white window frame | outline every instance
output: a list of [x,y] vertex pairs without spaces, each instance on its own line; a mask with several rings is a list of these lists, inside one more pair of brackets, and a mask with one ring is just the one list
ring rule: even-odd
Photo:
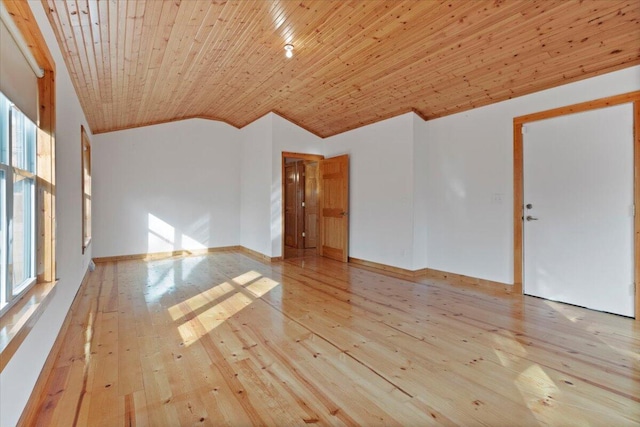
[[[37,281],[36,268],[37,246],[37,226],[36,215],[38,211],[37,200],[37,177],[35,171],[37,171],[37,126],[33,142],[33,147],[29,147],[33,152],[34,173],[12,165],[13,157],[13,124],[12,115],[17,113],[24,114],[7,97],[2,94],[9,101],[9,107],[5,113],[7,122],[6,132],[5,136],[7,140],[6,163],[2,163],[0,158],[0,168],[4,173],[4,188],[0,188],[0,196],[4,197],[3,209],[0,209],[0,219],[4,223],[0,234],[3,259],[0,259],[0,307],[0,316],[7,312],[21,297],[33,287]],[[14,181],[16,175],[34,181],[31,196],[31,215],[29,219],[31,232],[28,238],[31,253],[26,267],[29,271],[28,277],[15,287],[13,281],[13,249],[12,245],[13,239],[12,232],[14,201],[13,193],[14,187]],[[36,126],[26,115],[24,119]]]

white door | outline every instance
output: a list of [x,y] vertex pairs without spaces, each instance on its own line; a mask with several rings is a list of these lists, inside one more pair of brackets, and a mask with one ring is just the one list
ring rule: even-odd
[[631,103],[617,106],[563,116],[526,124],[523,129],[524,179],[524,290],[526,294],[594,309],[634,317],[633,191],[633,107]]

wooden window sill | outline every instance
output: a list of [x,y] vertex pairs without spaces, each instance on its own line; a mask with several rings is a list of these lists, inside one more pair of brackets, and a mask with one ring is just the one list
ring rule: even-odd
[[4,314],[0,318],[0,372],[2,372],[10,360],[33,327],[49,303],[53,296],[57,282],[46,282],[36,284],[23,295],[18,302],[14,305]]

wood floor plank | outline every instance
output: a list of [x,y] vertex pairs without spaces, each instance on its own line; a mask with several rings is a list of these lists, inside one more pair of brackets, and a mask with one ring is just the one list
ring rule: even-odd
[[100,264],[78,294],[68,329],[44,394],[37,397],[40,409],[37,425],[129,425],[134,426],[215,425],[446,425],[631,425],[640,423],[640,329],[634,320],[525,296],[511,295],[423,278],[412,280],[314,256],[268,264],[239,252],[222,252],[201,256],[144,261],[129,260]]

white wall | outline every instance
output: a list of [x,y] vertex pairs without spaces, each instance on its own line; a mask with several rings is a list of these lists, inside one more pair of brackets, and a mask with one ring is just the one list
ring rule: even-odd
[[269,114],[244,127],[240,131],[241,155],[241,233],[240,245],[268,256],[272,256],[271,239],[271,200],[272,158],[273,122]]
[[56,232],[57,276],[59,280],[52,299],[32,330],[0,374],[0,426],[11,426],[15,425],[23,410],[85,273],[91,258],[91,245],[86,253],[82,255],[81,188],[81,142],[80,125],[88,127],[54,35],[44,11],[42,4],[38,2],[29,2],[36,20],[45,38],[57,66],[56,87],[56,210],[57,228]]
[[218,247],[238,245],[240,238],[240,190],[241,146],[237,140],[238,130],[222,122],[199,119],[181,121],[96,135],[92,139],[93,160],[94,226],[94,257],[100,257]]
[[408,269],[413,269],[413,145],[414,138],[413,129],[414,113],[409,113],[330,137],[325,140],[324,153],[325,157],[331,157],[342,154],[350,154],[350,214],[349,256]]
[[512,121],[514,117],[632,91],[640,89],[640,66],[604,75],[423,123],[424,130],[416,141],[416,158],[414,162],[426,171],[426,175],[416,176],[418,186],[426,190],[416,194],[416,203],[427,207],[426,215],[415,220],[426,223],[427,235],[416,235],[416,239],[426,239],[426,264],[430,268],[507,283],[513,283],[513,146]]

